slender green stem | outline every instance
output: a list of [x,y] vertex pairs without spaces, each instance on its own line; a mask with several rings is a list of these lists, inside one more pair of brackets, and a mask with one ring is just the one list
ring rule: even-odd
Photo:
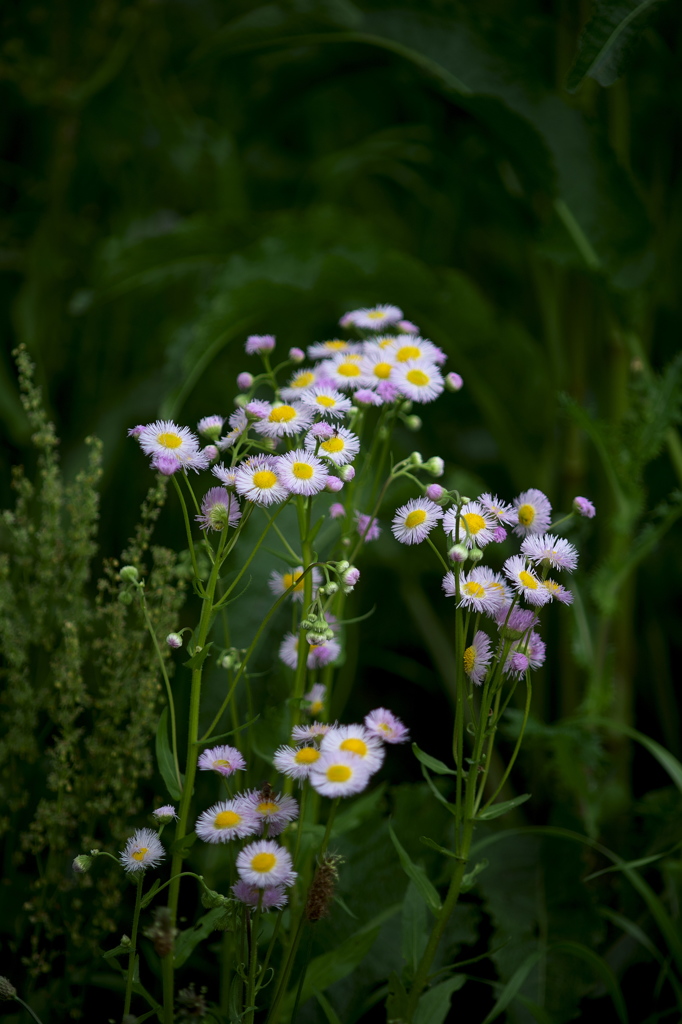
[[30,1015],[38,1024],[42,1024],[41,1020],[26,1002],[16,994],[12,998],[23,1006]]
[[[530,673],[527,669],[526,674],[526,699],[524,711],[524,715],[521,728],[513,753],[504,773],[495,791],[483,806],[482,810],[484,810],[492,804],[502,790],[517,758],[527,723],[531,706],[532,688],[530,678]],[[483,787],[482,785],[480,796],[483,792]]]
[[194,575],[197,587],[201,596],[203,596],[203,587],[199,575],[194,545],[186,503],[181,488],[174,474],[172,480],[181,503],[187,538]]
[[[300,563],[300,556],[295,552],[278,526],[271,520],[273,523],[273,528],[291,558],[293,563],[292,567],[294,568]],[[266,512],[266,516],[270,519],[270,518]]]
[[287,501],[281,504],[273,517],[269,520],[267,525],[240,571],[217,603],[213,606],[213,610],[218,610],[224,605],[232,592],[239,582],[263,543],[274,521],[286,505]]
[[171,744],[176,777],[179,790],[183,791],[178,755],[178,751],[175,706],[171,687],[165,664],[152,623],[149,616],[143,587],[139,586],[137,590],[146,624],[152,640],[159,662],[166,690],[171,724]]
[[426,540],[447,572],[450,572],[452,569],[452,565],[447,562],[439,551],[434,543],[428,535]]
[[137,937],[141,905],[142,887],[144,876],[144,871],[140,870],[137,882],[135,907],[132,927],[130,951],[129,955],[125,994],[123,1016],[129,1015],[131,1005],[133,980],[136,956]]
[[259,894],[258,904],[254,913],[251,930],[251,943],[249,963],[249,969],[246,996],[246,1008],[245,1024],[253,1024],[255,1014],[256,980],[258,934],[261,912],[263,893],[262,888]]

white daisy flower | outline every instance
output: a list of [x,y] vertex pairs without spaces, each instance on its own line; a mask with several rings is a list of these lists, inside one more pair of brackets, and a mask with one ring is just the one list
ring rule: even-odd
[[163,805],[152,812],[155,819],[161,824],[166,824],[173,820],[177,820],[178,816],[173,805]]
[[525,558],[521,555],[515,555],[506,560],[503,566],[503,571],[516,591],[524,596],[525,600],[534,605],[538,606],[546,604],[551,598],[549,591],[542,586],[542,581],[531,571],[527,567]]
[[497,497],[488,492],[479,496],[478,501],[488,513],[495,517],[499,522],[509,525],[515,525],[518,521],[518,514],[513,505],[502,501]]
[[212,468],[211,472],[228,490],[235,488],[236,474],[234,467],[227,468],[222,462]]
[[410,544],[417,544],[423,542],[429,533],[443,516],[443,510],[429,499],[425,497],[420,499],[411,499],[404,505],[397,509],[393,519],[391,529],[395,538],[401,543]]
[[287,887],[293,885],[297,877],[297,873],[293,869],[292,860],[288,851],[272,840],[261,840],[245,846],[237,857],[236,867],[241,879],[252,885],[262,888],[280,885]]
[[280,773],[299,780],[307,778],[314,764],[319,760],[321,755],[317,746],[304,746],[296,748],[284,744],[276,750],[273,759],[274,766]]
[[358,328],[374,330],[381,330],[388,325],[393,325],[403,318],[403,312],[398,306],[387,304],[382,304],[372,308],[362,308],[346,314],[344,318]]
[[560,603],[568,605],[572,604],[574,599],[572,592],[557,582],[549,578],[542,581],[542,585],[549,594],[551,600],[559,601]]
[[246,762],[239,750],[229,745],[221,745],[205,750],[199,755],[197,765],[200,770],[211,770],[225,777],[229,776],[237,771],[246,769]]
[[252,790],[244,794],[243,798],[255,813],[259,824],[257,829],[262,835],[265,831],[270,838],[281,833],[291,821],[295,820],[299,814],[298,802],[292,797],[288,795],[276,794],[268,786],[268,791]]
[[352,407],[351,401],[338,390],[333,387],[320,385],[313,387],[306,393],[300,396],[302,404],[325,418],[338,419],[342,418]]
[[383,742],[392,744],[406,742],[409,738],[409,733],[407,728],[401,720],[386,708],[378,708],[368,713],[364,720],[365,726],[370,734]]
[[[474,546],[482,547],[494,540],[495,535],[496,523],[492,515],[485,510],[483,506],[476,501],[471,501],[462,506],[459,516],[455,507],[446,512],[443,518],[443,530],[459,543],[463,543],[470,548]],[[459,519],[459,539],[456,533]]]
[[249,501],[265,506],[285,500],[289,497],[289,493],[282,480],[278,471],[276,458],[272,456],[260,455],[248,459],[237,467],[235,471],[235,490]]
[[130,873],[134,873],[145,870],[150,867],[156,867],[165,857],[165,851],[156,831],[149,828],[143,828],[138,830],[127,840],[124,850],[120,852],[119,859],[125,870]]
[[395,360],[390,350],[377,345],[366,348],[361,364],[362,375],[361,382],[363,387],[376,387],[380,382],[392,379]]
[[361,386],[362,368],[362,356],[358,353],[343,353],[330,360],[322,363],[320,369],[322,375],[336,387],[342,390],[352,390]]
[[532,488],[523,492],[515,499],[513,503],[518,515],[518,522],[513,531],[517,536],[524,537],[530,534],[544,533],[550,525],[551,521],[552,506],[547,497],[538,489]]
[[[292,585],[296,584],[289,596],[293,601],[302,602],[304,594],[303,566],[298,566],[282,574],[273,569],[268,580],[269,589],[276,595],[281,597]],[[314,567],[312,571],[313,585],[313,596],[317,591],[322,579],[322,572]]]
[[235,443],[247,430],[249,425],[249,421],[245,412],[242,408],[238,408],[235,412],[230,415],[228,423],[231,428],[227,434],[218,438],[216,442],[217,447],[221,450],[226,450],[232,447]]
[[275,438],[293,435],[309,427],[312,419],[311,413],[299,402],[289,404],[283,403],[273,406],[264,418],[256,421],[253,426],[254,431],[260,435]]
[[203,841],[211,843],[220,843],[256,834],[260,831],[260,821],[249,802],[242,797],[220,802],[214,805],[200,815],[195,825],[195,832]]
[[320,741],[323,736],[332,729],[336,727],[336,723],[332,724],[320,722],[312,722],[307,725],[302,725],[294,726],[292,730],[292,741],[298,744],[307,743],[311,741]]
[[320,747],[322,753],[337,752],[345,752],[359,758],[371,774],[379,770],[383,762],[385,754],[381,741],[371,734],[364,725],[352,724],[331,729],[322,739]]
[[464,671],[474,684],[481,685],[487,672],[492,656],[491,640],[486,633],[480,630],[475,633],[471,645],[465,649],[463,657]]
[[392,381],[403,395],[417,403],[427,403],[432,401],[440,395],[444,389],[443,377],[435,364],[428,361],[419,359],[398,363],[394,371]]
[[[504,594],[494,582],[489,579],[489,570],[477,566],[468,573],[462,573],[460,577],[460,606],[479,612],[494,616],[501,606]],[[456,582],[454,573],[450,571],[444,577],[442,584],[446,596],[456,597]]]
[[345,751],[333,750],[323,754],[313,766],[310,773],[309,780],[314,789],[321,794],[330,798],[345,797],[358,793],[365,789],[371,777],[371,773],[361,759],[356,754]]
[[157,420],[153,423],[143,427],[137,438],[142,449],[147,455],[154,456],[164,455],[173,457],[183,465],[195,463],[200,452],[200,446],[198,438],[188,427],[180,427],[172,421]]
[[576,569],[578,561],[578,552],[574,545],[567,540],[550,534],[530,534],[522,542],[521,551],[528,559],[536,565],[540,565],[544,562],[554,568],[565,569],[570,572]]
[[306,710],[309,715],[314,716],[321,714],[324,709],[324,704],[327,692],[327,686],[316,682],[308,693],[304,694],[304,699],[309,702]]
[[360,442],[357,436],[346,428],[340,426],[335,429],[333,436],[320,442],[318,447],[318,438],[311,433],[307,434],[304,442],[306,450],[315,453],[320,457],[327,458],[336,465],[341,466],[353,462],[360,449]]
[[332,339],[327,341],[317,342],[308,347],[307,351],[310,358],[319,359],[326,359],[342,353],[357,353],[362,351],[362,344],[339,339]]
[[277,457],[277,470],[283,484],[291,493],[309,496],[316,494],[324,489],[329,475],[328,469],[322,461],[311,452],[299,448]]
[[302,398],[305,391],[315,385],[320,375],[319,370],[311,368],[301,368],[295,372],[286,386],[281,389],[281,395],[287,401]]
[[412,360],[421,359],[433,364],[442,365],[446,362],[447,357],[445,353],[431,342],[420,337],[410,337],[392,339],[391,350],[395,362],[402,363]]

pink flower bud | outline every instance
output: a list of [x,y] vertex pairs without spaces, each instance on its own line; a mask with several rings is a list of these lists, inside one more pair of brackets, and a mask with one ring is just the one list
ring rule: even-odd
[[444,382],[447,389],[453,392],[459,391],[463,386],[463,379],[457,372],[450,372],[445,377]]
[[325,488],[328,492],[335,493],[339,492],[343,487],[344,485],[342,480],[336,476],[330,475],[327,479],[325,484]]
[[245,391],[249,389],[253,384],[254,379],[252,374],[246,371],[240,373],[237,377],[237,385],[240,390]]
[[429,499],[435,502],[439,501],[446,492],[442,486],[434,483],[427,486],[425,494]]
[[292,347],[289,351],[289,359],[296,363],[299,363],[305,360],[305,355],[304,351],[300,348],[296,347]]

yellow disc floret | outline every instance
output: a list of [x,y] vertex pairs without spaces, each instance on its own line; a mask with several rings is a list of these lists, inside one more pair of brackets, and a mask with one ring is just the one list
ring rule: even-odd
[[528,527],[531,526],[536,516],[536,512],[533,506],[529,504],[523,504],[518,510],[518,516],[519,524],[524,527]]
[[336,764],[328,767],[326,771],[326,777],[329,782],[346,782],[351,778],[353,773],[351,768],[349,766],[341,764]]
[[343,451],[345,447],[345,441],[340,437],[336,436],[322,442],[320,447],[328,453],[337,453]]
[[314,473],[314,469],[309,463],[301,462],[294,462],[292,465],[292,471],[294,476],[299,479],[306,480],[310,479]]
[[360,375],[360,368],[357,363],[347,361],[338,365],[337,372],[341,375],[347,377],[355,377]]
[[294,379],[291,384],[292,387],[301,388],[305,388],[311,385],[315,379],[315,374],[309,371],[307,372],[303,372]]
[[473,646],[469,646],[464,652],[463,659],[464,665],[464,669],[467,674],[470,674],[474,666],[475,658],[475,650]]
[[418,387],[427,385],[430,379],[428,375],[423,371],[419,369],[412,369],[407,372],[406,377],[408,382]]
[[262,801],[257,805],[256,810],[264,814],[269,814],[276,813],[279,809],[279,805],[275,802],[266,800]]
[[279,481],[275,473],[269,470],[260,470],[255,473],[253,477],[253,483],[257,488],[264,489],[270,489]]
[[296,417],[296,409],[289,405],[283,405],[273,408],[269,414],[268,418],[270,422],[281,423],[285,423],[290,421]]
[[318,395],[316,398],[316,404],[326,408],[334,407],[337,403],[335,399],[327,395]]
[[486,523],[483,517],[475,513],[470,512],[462,514],[462,518],[466,523],[470,533],[474,536],[486,527]]
[[381,379],[385,379],[389,378],[392,368],[391,364],[386,362],[379,362],[372,367],[372,371],[375,376]]
[[167,432],[157,435],[157,442],[164,447],[170,449],[176,449],[182,445],[182,438],[177,434],[170,432]]
[[255,871],[262,873],[269,873],[275,866],[278,858],[272,853],[263,852],[255,855],[251,860],[251,868]]
[[311,764],[318,760],[321,755],[319,750],[313,747],[304,747],[296,752],[294,759],[298,764]]
[[219,812],[216,816],[214,822],[214,827],[218,829],[231,828],[238,824],[242,819],[241,815],[232,810]]
[[405,345],[398,349],[396,353],[396,359],[401,362],[417,358],[421,355],[421,351],[417,346]]
[[132,853],[132,858],[139,862],[143,861],[145,856],[149,851],[147,847],[142,847]]
[[524,570],[519,573],[519,579],[522,584],[527,588],[533,590],[538,588],[539,584],[537,580],[529,573]]
[[417,509],[410,512],[405,519],[405,526],[409,528],[413,528],[422,524],[427,519],[427,513],[422,509]]
[[340,750],[345,750],[357,755],[366,756],[368,749],[366,744],[362,739],[350,737],[344,740],[340,745]]
[[462,590],[468,595],[477,598],[484,598],[486,592],[484,587],[480,584],[474,581],[469,581],[463,585]]

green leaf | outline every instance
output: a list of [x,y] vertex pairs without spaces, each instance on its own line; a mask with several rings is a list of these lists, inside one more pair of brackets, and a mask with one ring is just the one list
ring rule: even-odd
[[396,836],[390,821],[388,825],[390,837],[397,852],[404,871],[417,887],[428,905],[434,913],[441,911],[441,903],[437,893],[422,867],[414,864]]
[[197,836],[195,832],[187,834],[176,840],[171,845],[170,850],[171,854],[180,853],[184,857],[197,840]]
[[492,805],[479,812],[476,816],[475,820],[491,820],[503,815],[514,808],[526,802],[531,796],[531,794],[523,794],[515,798]]
[[320,990],[314,989],[313,993],[325,1015],[329,1024],[342,1024],[340,1019],[327,999]]
[[491,1024],[507,1007],[515,997],[533,968],[543,956],[545,952],[537,951],[530,954],[517,969],[503,988],[501,993],[492,1009],[483,1022],[483,1024]]
[[406,1017],[408,1000],[407,993],[401,979],[395,970],[390,972],[388,983],[388,995],[386,1001],[386,1012],[387,1024],[403,1024]]
[[422,765],[422,773],[432,793],[437,800],[446,807],[451,814],[456,815],[457,812],[456,805],[448,801],[440,792],[429,775],[426,767]]
[[125,944],[121,944],[109,950],[102,953],[102,957],[105,959],[110,959],[122,955],[130,953],[130,943]]
[[645,25],[646,20],[660,0],[597,0],[592,17],[586,25],[580,38],[578,54],[567,78],[566,87],[570,92],[575,92],[586,77],[591,77],[605,87],[612,85],[623,73],[629,57]]
[[435,850],[453,859],[459,859],[455,853],[448,849],[440,845],[428,837],[424,836],[420,836],[419,838],[422,843],[430,848]]
[[553,944],[549,948],[554,952],[570,953],[586,961],[594,970],[610,994],[620,1021],[624,1024],[628,1024],[628,1016],[625,1002],[621,993],[616,976],[603,958],[583,944],[576,941],[565,941]]
[[466,980],[466,975],[454,975],[454,976],[438,984],[421,996],[414,1017],[414,1024],[443,1024],[449,1012],[452,994],[462,988]]
[[[179,801],[182,796],[182,791],[177,777],[175,765],[168,737],[168,706],[162,710],[157,729],[155,745],[157,762],[160,773],[165,783],[169,794],[174,801]],[[185,778],[181,777],[183,783]]]
[[673,754],[660,744],[646,735],[626,725],[610,719],[590,716],[588,721],[600,725],[607,730],[612,729],[623,733],[638,742],[648,750],[668,774],[678,790],[682,793],[682,764]]
[[420,762],[432,771],[440,775],[457,775],[457,771],[450,768],[441,761],[422,751],[416,743],[412,743],[412,749],[415,756]]
[[475,885],[477,876],[488,867],[489,861],[486,859],[481,860],[483,861],[478,862],[470,872],[464,874],[461,885],[461,892],[467,892]]
[[218,907],[212,909],[200,918],[194,926],[181,932],[176,938],[174,950],[173,963],[176,968],[184,964],[196,946],[214,930],[215,924],[225,913],[225,908]]
[[410,976],[414,977],[418,964],[428,940],[426,903],[420,891],[414,882],[410,881],[407,887],[403,902],[401,918],[401,952]]
[[193,671],[200,668],[210,652],[210,649],[213,645],[214,641],[209,641],[200,650],[195,652],[183,665]]
[[142,897],[141,902],[141,908],[146,908],[153,899],[155,895],[161,884],[161,881],[158,877],[146,894]]

